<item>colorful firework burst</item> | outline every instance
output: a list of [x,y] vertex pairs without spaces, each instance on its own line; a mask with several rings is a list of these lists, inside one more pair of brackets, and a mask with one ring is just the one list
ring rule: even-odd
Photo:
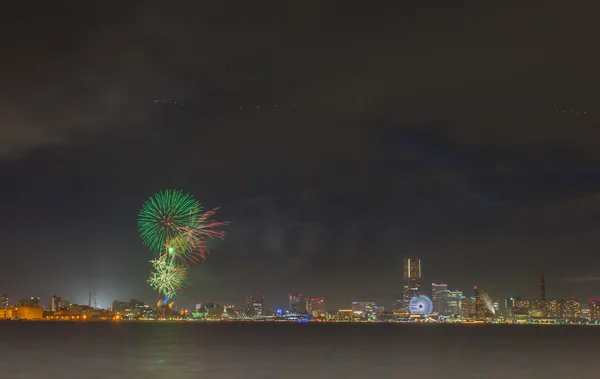
[[138,225],[143,243],[158,257],[151,262],[154,269],[148,281],[152,287],[167,298],[171,298],[183,287],[187,273],[188,263],[197,263],[204,259],[209,252],[206,244],[208,239],[225,239],[225,234],[220,228],[228,223],[209,220],[215,213],[217,209],[205,212],[203,206],[191,195],[179,190],[167,190],[153,194],[144,204],[139,214]]
[[229,223],[225,222],[221,222],[212,220],[209,219],[217,212],[218,208],[215,208],[202,214],[192,226],[181,226],[177,228],[178,231],[185,241],[185,246],[188,250],[186,257],[195,262],[206,259],[206,257],[209,252],[207,245],[207,239],[215,239],[224,240],[226,234],[221,228]]
[[148,283],[167,298],[172,298],[184,285],[187,274],[187,269],[181,265],[172,257],[165,254],[151,261],[154,269],[149,278]]
[[203,208],[199,202],[195,200],[191,194],[186,194],[179,190],[166,190],[154,194],[145,202],[139,214],[138,222],[139,230],[143,243],[152,251],[157,255],[165,248],[165,244],[181,235],[180,229],[182,228],[195,226],[202,215]]

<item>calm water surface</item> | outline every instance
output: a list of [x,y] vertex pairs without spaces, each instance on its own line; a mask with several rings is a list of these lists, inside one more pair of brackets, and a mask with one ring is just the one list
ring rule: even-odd
[[65,379],[122,378],[208,378],[212,379],[329,378],[395,378],[492,379],[501,378],[580,379],[600,377],[600,327],[459,325],[353,324],[171,323],[109,323],[0,322],[0,378],[61,378]]

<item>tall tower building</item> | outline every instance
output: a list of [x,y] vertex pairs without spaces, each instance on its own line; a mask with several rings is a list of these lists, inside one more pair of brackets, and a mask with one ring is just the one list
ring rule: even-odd
[[418,296],[420,292],[420,281],[422,277],[421,268],[421,263],[420,259],[410,258],[405,258],[404,261],[403,274],[405,285],[404,283],[403,302],[403,310],[408,311],[410,301],[414,296]]
[[408,258],[404,258],[404,280],[410,280],[415,281],[421,278],[421,263],[420,259]]
[[289,294],[289,306],[288,310],[290,314],[299,314],[304,312],[304,309],[301,309],[302,301],[302,294]]
[[541,268],[540,273],[540,297],[542,301],[546,301],[546,282],[545,273],[543,268]]
[[260,317],[264,316],[264,298],[258,292],[256,296],[252,296],[246,297],[246,315],[250,317]]
[[31,297],[29,302],[29,306],[32,307],[40,307],[40,298],[38,297]]
[[434,313],[441,314],[441,306],[442,298],[445,292],[447,292],[447,284],[443,283],[432,283],[432,291],[433,311]]
[[8,309],[9,307],[9,296],[6,294],[2,294],[0,297],[0,309]]
[[314,317],[320,317],[324,315],[325,313],[325,300],[322,296],[321,298],[306,298],[306,312]]
[[62,301],[61,297],[57,297],[55,294],[51,299],[51,311],[54,311],[52,312],[59,310],[61,299]]

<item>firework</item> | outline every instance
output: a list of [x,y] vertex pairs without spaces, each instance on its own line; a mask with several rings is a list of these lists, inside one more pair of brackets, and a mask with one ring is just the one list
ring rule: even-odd
[[187,270],[172,257],[165,254],[151,261],[154,269],[150,276],[148,282],[154,289],[158,291],[166,297],[171,298],[183,287],[187,273]]
[[143,242],[150,250],[156,254],[160,254],[163,250],[168,242],[181,236],[181,228],[190,228],[196,225],[199,219],[201,219],[203,209],[200,203],[194,199],[192,195],[184,193],[178,190],[166,190],[152,195],[144,204],[139,214],[138,224],[141,237]]
[[185,246],[188,250],[186,254],[192,261],[196,262],[205,259],[209,251],[207,245],[207,239],[215,239],[224,240],[226,233],[220,229],[228,224],[226,222],[222,222],[211,220],[210,219],[216,212],[219,208],[215,208],[202,214],[192,226],[181,226],[177,228],[180,236],[182,236],[186,244]]

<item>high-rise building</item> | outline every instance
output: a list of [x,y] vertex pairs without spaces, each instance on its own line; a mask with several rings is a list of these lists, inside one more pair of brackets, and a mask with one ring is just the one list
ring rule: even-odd
[[[432,283],[432,293],[433,311],[434,313],[441,314],[441,305],[442,297],[445,297],[445,292],[448,292],[447,291],[447,284],[441,283]],[[441,292],[444,292],[444,294],[441,294]]]
[[446,290],[438,292],[439,300],[439,315],[444,316],[450,316],[454,315],[457,316],[461,314],[461,305],[462,291],[452,291]]
[[31,297],[29,302],[29,306],[32,307],[40,307],[40,298],[38,297]]
[[0,297],[0,309],[8,309],[9,307],[9,296],[6,294],[2,294]]
[[504,303],[504,313],[503,315],[505,320],[514,320],[515,310],[515,309],[518,305],[518,303],[521,299],[517,297],[508,297],[510,298],[505,298]]
[[51,299],[51,311],[53,311],[54,312],[59,310],[59,305],[62,299],[60,298],[62,297],[57,297],[55,294]]
[[540,276],[540,298],[542,301],[546,301],[546,282],[545,273],[543,268],[541,268],[539,278]]
[[304,313],[305,309],[302,309],[302,294],[289,294],[289,306],[288,310],[290,314],[297,314]]
[[250,296],[246,297],[246,315],[249,317],[264,317],[264,297],[259,294],[258,292],[256,296]]
[[314,317],[320,317],[324,316],[326,312],[325,309],[325,300],[322,296],[321,298],[306,298],[306,313],[307,313]]
[[405,258],[403,264],[404,262],[403,273],[404,282],[403,301],[403,311],[408,311],[409,307],[410,300],[414,297],[420,295],[420,281],[422,277],[421,267],[421,263],[420,259],[416,258]]
[[404,258],[404,279],[407,280],[415,281],[422,278],[421,271],[421,263],[420,259],[408,258]]
[[589,320],[592,322],[596,322],[600,321],[600,298],[597,298],[593,300],[589,300]]
[[477,314],[477,302],[476,298],[472,296],[470,297],[464,297],[464,295],[461,299],[460,305],[461,309],[461,316],[464,318],[475,318]]

